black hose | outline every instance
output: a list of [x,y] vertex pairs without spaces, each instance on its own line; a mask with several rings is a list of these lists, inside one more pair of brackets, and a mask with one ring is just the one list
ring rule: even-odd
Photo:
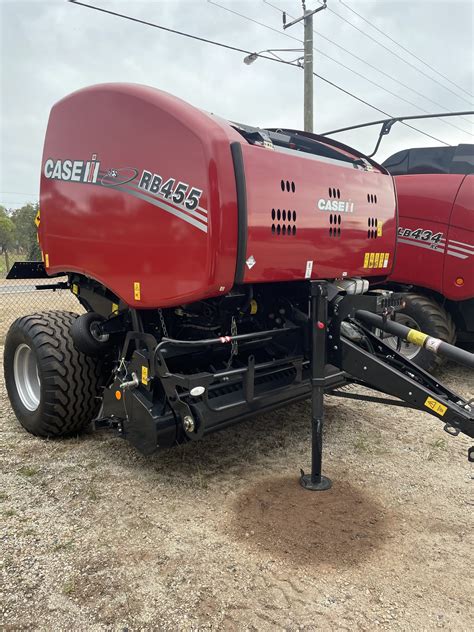
[[378,315],[365,310],[357,310],[355,314],[356,318],[362,322],[392,334],[409,342],[424,348],[436,354],[447,358],[470,368],[474,368],[474,354],[447,343],[437,338],[431,337],[422,332],[408,327],[390,319],[385,319]]

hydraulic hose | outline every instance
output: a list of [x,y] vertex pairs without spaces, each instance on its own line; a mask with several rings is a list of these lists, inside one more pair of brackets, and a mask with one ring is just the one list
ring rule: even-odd
[[355,314],[356,318],[365,324],[370,325],[392,334],[408,342],[424,348],[436,354],[447,358],[470,368],[474,368],[474,354],[438,339],[430,336],[418,330],[407,327],[395,321],[389,319],[385,319],[378,315],[365,310],[357,310]]

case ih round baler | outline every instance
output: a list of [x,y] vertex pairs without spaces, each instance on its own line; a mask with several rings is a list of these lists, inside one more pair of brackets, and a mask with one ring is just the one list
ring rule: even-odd
[[[52,286],[70,288],[88,313],[78,316],[60,311],[20,317],[10,328],[5,347],[5,376],[9,396],[18,419],[28,431],[41,436],[56,436],[80,430],[92,421],[116,430],[144,453],[195,439],[248,417],[312,396],[312,474],[302,476],[302,484],[309,489],[328,488],[329,482],[321,473],[323,393],[417,408],[440,418],[448,432],[474,436],[473,406],[385,344],[382,332],[392,332],[473,367],[473,355],[396,323],[396,314],[403,304],[398,293],[371,289],[389,276],[396,253],[397,211],[392,177],[383,167],[351,148],[329,139],[294,130],[266,130],[232,123],[199,110],[173,96],[146,86],[107,84],[80,90],[53,106],[47,130],[42,165],[39,235],[44,264],[15,264],[9,278],[68,277]],[[353,383],[373,388],[374,396],[345,388]]]

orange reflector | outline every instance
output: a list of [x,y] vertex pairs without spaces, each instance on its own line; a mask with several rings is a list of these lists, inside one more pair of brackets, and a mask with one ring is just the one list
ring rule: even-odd
[[115,396],[117,400],[120,400],[122,396],[122,394],[120,390],[116,390],[115,392]]
[[457,277],[455,281],[456,286],[460,287],[464,285],[464,278],[462,277]]

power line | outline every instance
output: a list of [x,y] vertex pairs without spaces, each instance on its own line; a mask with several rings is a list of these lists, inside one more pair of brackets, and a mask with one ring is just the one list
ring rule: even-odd
[[[386,88],[343,63],[327,54],[319,49],[313,47],[314,51],[325,57],[359,77],[391,95],[393,97],[408,104],[425,113],[430,115],[430,112],[422,107]],[[304,42],[300,39],[274,28],[267,24],[259,21],[246,15],[224,6],[213,0],[207,0],[208,3],[220,8],[239,17],[247,20],[260,26],[303,44]],[[444,123],[472,137],[472,133],[451,122],[439,119]],[[287,14],[292,20],[295,17],[288,13]],[[266,3],[275,8],[277,8],[269,2]]]
[[474,95],[466,90],[461,86],[460,86],[436,69],[430,65],[430,64],[419,57],[414,53],[401,44],[396,40],[386,33],[375,24],[366,18],[349,6],[342,0],[339,0],[340,3],[350,11],[356,15],[370,26],[395,44],[400,48],[415,58],[434,72],[459,89],[465,93],[469,96],[473,97]]
[[[260,53],[256,53],[245,49],[220,42],[167,27],[100,7],[75,0],[69,0],[70,3],[92,9],[105,14],[111,15],[129,20],[133,22],[152,27],[167,32],[205,43],[213,45],[229,50],[249,55],[254,54],[261,58],[274,62],[296,67],[294,63],[279,59]],[[392,118],[392,115],[388,113],[358,96],[317,73],[313,73],[313,75],[340,91],[369,107],[383,114],[388,117]],[[447,146],[450,146],[450,144],[434,136],[407,123],[402,123],[406,126],[430,138]]]
[[[422,70],[388,47],[342,16],[328,6],[328,10],[335,15],[348,24],[354,29],[380,46],[406,64],[415,70],[440,86],[462,100],[471,105],[471,102],[459,95],[448,87],[444,85],[436,79],[430,76]],[[317,1],[321,4],[320,0]]]
[[[409,90],[418,96],[448,112],[452,111],[451,110],[422,93],[418,91],[376,66],[360,57],[352,51],[347,49],[315,29],[314,28],[314,33],[334,46],[355,58],[356,59],[389,79],[399,85]],[[263,0],[263,2],[283,15],[284,11],[267,0]],[[286,12],[289,17],[294,18],[287,12]],[[467,123],[472,123],[466,119],[464,119]]]

